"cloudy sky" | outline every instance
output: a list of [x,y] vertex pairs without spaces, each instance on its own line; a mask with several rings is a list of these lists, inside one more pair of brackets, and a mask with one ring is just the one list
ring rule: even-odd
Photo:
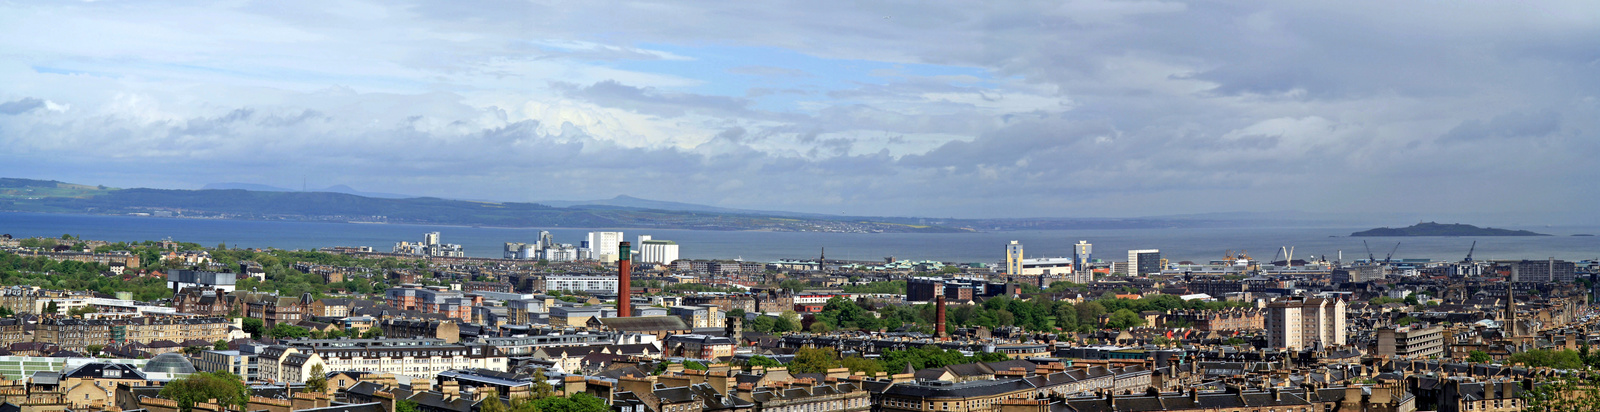
[[126,187],[195,188],[220,181],[293,187],[347,184],[360,190],[508,201],[598,199],[619,195],[735,207],[850,214],[977,217],[1124,216],[1243,211],[1367,212],[1396,211],[1449,216],[1529,216],[1592,221],[1600,188],[1600,2],[1104,1],[727,2],[313,1],[12,1],[0,2],[0,175]]

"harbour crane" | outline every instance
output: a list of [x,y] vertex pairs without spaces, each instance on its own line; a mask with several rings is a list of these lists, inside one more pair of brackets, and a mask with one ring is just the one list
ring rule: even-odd
[[1386,257],[1384,263],[1387,264],[1391,262],[1393,254],[1397,251],[1398,247],[1400,244],[1400,242],[1397,242],[1397,243],[1391,251]]
[[1369,263],[1376,263],[1375,255],[1371,251],[1369,246],[1366,240],[1363,240],[1364,249],[1365,248],[1369,255]]
[[1469,251],[1465,258],[1464,263],[1469,263],[1469,264],[1473,261],[1472,258],[1473,252],[1475,251],[1475,247],[1476,241],[1473,241],[1472,245],[1469,249]]

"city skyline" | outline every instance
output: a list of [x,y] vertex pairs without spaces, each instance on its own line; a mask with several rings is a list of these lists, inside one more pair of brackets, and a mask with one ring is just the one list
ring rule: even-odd
[[1595,65],[1600,28],[1594,3],[1416,5],[1324,3],[1271,4],[1084,1],[1053,4],[785,5],[575,3],[462,5],[458,3],[17,3],[1,5],[0,154],[4,175],[113,186],[196,189],[210,183],[239,182],[297,188],[345,184],[365,191],[501,201],[604,199],[618,195],[737,208],[857,215],[952,217],[1141,216],[1212,212],[1429,213],[1437,219],[1549,220],[1541,223],[1592,222],[1596,191],[1581,189],[1600,176],[1583,162],[1599,152]]

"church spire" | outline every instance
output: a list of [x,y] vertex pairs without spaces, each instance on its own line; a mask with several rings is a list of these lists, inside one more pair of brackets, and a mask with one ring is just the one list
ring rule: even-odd
[[1506,324],[1505,329],[1511,338],[1517,338],[1516,311],[1516,304],[1514,296],[1513,283],[1508,283],[1506,310]]

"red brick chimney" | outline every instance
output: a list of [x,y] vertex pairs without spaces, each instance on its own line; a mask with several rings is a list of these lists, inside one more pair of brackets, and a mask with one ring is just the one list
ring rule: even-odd
[[936,334],[941,340],[947,338],[946,329],[946,309],[945,298],[942,294],[937,296],[936,301]]
[[618,271],[618,317],[628,317],[632,316],[631,309],[631,242],[624,241],[619,244]]

